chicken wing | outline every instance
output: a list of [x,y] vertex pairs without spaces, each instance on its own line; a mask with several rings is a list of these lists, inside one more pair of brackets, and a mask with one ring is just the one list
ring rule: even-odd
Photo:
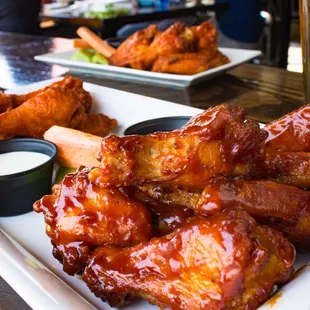
[[70,76],[66,76],[65,78],[60,81],[54,83],[42,89],[25,94],[18,95],[14,94],[5,94],[0,92],[0,114],[13,109],[19,106],[25,102],[42,93],[49,88],[54,88],[54,87],[66,89],[73,90],[77,96],[79,101],[83,105],[86,112],[90,111],[92,104],[92,100],[91,96],[83,87],[83,83],[80,79],[74,78]]
[[210,218],[198,218],[167,236],[153,239],[148,242],[126,249],[115,247],[100,247],[93,254],[83,274],[83,278],[89,287],[98,297],[108,300],[111,306],[118,306],[124,304],[134,296],[142,297],[164,309],[168,308],[173,310],[224,309],[255,309],[269,297],[276,283],[284,283],[290,278],[295,255],[294,247],[284,238],[282,234],[270,228],[257,225],[253,219],[241,210],[222,213]]
[[106,135],[109,130],[116,126],[117,122],[103,115],[86,115],[84,106],[80,103],[79,96],[76,91],[64,88],[54,87],[49,87],[44,91],[33,97],[16,108],[1,114],[0,115],[0,140],[20,136],[38,138],[43,138],[44,132],[54,125],[79,129],[87,132]]
[[209,49],[209,53],[193,53],[173,54],[165,56],[161,56],[157,58],[153,65],[152,71],[157,72],[161,72],[174,74],[193,75],[224,64],[229,63],[229,59],[219,51],[215,50],[213,54]]
[[207,181],[216,176],[235,176],[246,175],[253,171],[264,160],[263,145],[267,133],[259,128],[258,124],[253,121],[244,121],[243,109],[233,108],[225,104],[209,109],[193,118],[181,129],[170,132],[162,132],[141,136],[132,136],[122,137],[110,136],[102,140],[100,160],[100,167],[91,171],[89,178],[99,186],[116,185],[116,186],[139,185],[146,183],[159,183],[168,182],[175,185],[197,188],[203,188]]
[[302,152],[271,152],[266,154],[266,169],[263,170],[261,174],[263,178],[273,179],[277,182],[287,184],[301,188],[310,188],[310,153]]
[[241,180],[241,181],[213,183],[206,186],[194,210],[196,214],[211,215],[226,209],[233,208],[240,208],[244,210],[261,222],[268,225],[283,231],[292,242],[297,238],[293,237],[301,230],[304,232],[303,239],[299,243],[303,242],[305,246],[310,246],[310,218],[306,211],[310,209],[310,193],[288,185],[280,184],[270,181],[261,181]]
[[204,21],[203,23],[197,26],[190,27],[193,32],[195,36],[197,43],[197,51],[200,52],[208,52],[211,50],[216,50],[217,48],[217,32],[216,28],[213,24],[208,21]]
[[123,67],[130,66],[136,69],[147,69],[143,62],[143,58],[146,54],[150,45],[158,31],[156,25],[151,25],[146,28],[142,30],[138,31],[133,34],[125,41],[121,44],[113,55],[109,59],[111,64],[117,66]]
[[267,151],[296,152],[306,152],[310,151],[310,104],[302,107],[298,110],[292,112],[273,122],[272,122],[264,127],[264,130],[268,132],[269,135],[266,141],[266,147],[265,145]]
[[89,181],[87,177],[88,169],[80,169],[76,173],[66,175],[61,184],[53,186],[53,194],[45,196],[34,204],[34,211],[44,213],[45,217],[47,235],[51,238],[54,248],[53,252],[54,256],[62,262],[64,271],[70,274],[78,273],[84,266],[90,253],[98,246],[108,244],[120,246],[126,246],[135,245],[143,241],[149,240],[153,235],[153,230],[151,222],[151,214],[144,205],[128,197],[121,189],[113,188],[99,188]]
[[187,207],[191,209],[195,208],[198,201],[203,190],[196,190],[188,189],[181,187],[169,185],[162,185],[144,184],[146,185],[139,186],[140,190],[147,194],[147,195],[160,202],[164,204],[171,205],[178,205]]

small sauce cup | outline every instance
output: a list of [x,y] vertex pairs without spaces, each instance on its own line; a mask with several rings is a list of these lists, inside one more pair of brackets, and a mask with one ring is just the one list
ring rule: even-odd
[[52,143],[44,140],[27,138],[20,138],[3,141],[0,141],[0,154],[23,151],[24,152],[33,152],[47,155],[49,159],[36,167],[23,171],[10,174],[0,175],[0,217],[14,216],[26,213],[32,211],[32,206],[34,202],[50,192],[51,190],[54,163],[57,152],[57,147]]
[[177,129],[178,129],[187,123],[191,118],[191,116],[173,116],[171,117],[166,117],[153,119],[137,123],[129,127],[124,131],[124,135],[145,135],[156,132],[171,131]]

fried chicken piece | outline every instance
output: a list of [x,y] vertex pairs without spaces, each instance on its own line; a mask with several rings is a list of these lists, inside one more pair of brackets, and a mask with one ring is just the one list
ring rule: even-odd
[[83,274],[83,278],[89,287],[97,296],[106,300],[113,306],[119,306],[125,304],[127,299],[136,296],[146,299],[164,309],[168,308],[173,310],[224,309],[255,309],[269,297],[276,283],[284,283],[290,278],[295,257],[294,247],[285,239],[281,233],[270,228],[258,225],[251,217],[244,212],[236,210],[219,214],[209,218],[197,218],[190,223],[164,237],[154,238],[150,241],[130,248],[124,249],[116,247],[100,247],[93,254]]
[[136,69],[140,69],[142,70],[148,68],[144,68],[143,59],[140,59],[142,55],[146,54],[150,45],[158,31],[156,25],[151,25],[146,28],[142,30],[138,31],[133,34],[119,46],[114,54],[109,59],[111,64],[122,67],[130,66]]
[[193,210],[184,206],[175,204],[167,204],[157,200],[148,195],[144,192],[138,188],[133,186],[125,189],[129,197],[134,197],[145,205],[151,212],[153,216],[153,225],[156,229],[159,235],[166,235],[172,232],[177,228],[181,227],[188,222],[189,218],[193,216]]
[[46,225],[46,233],[51,239],[54,248],[53,252],[54,256],[62,262],[64,271],[70,274],[76,273],[83,269],[86,263],[88,257],[96,247],[107,244],[121,246],[129,246],[139,244],[140,242],[149,240],[153,235],[153,228],[151,222],[151,215],[149,211],[146,207],[137,201],[128,197],[121,189],[111,187],[109,188],[99,188],[88,180],[87,175],[90,170],[81,168],[75,173],[66,175],[61,184],[53,186],[53,194],[45,196],[34,204],[34,211],[44,213]]
[[78,124],[75,128],[75,129],[98,136],[103,137],[105,136],[118,125],[118,123],[116,119],[112,119],[107,116],[103,114],[84,114],[83,118]]
[[275,180],[277,182],[287,184],[301,188],[310,188],[310,153],[302,152],[267,152],[266,155],[266,168],[262,172],[262,177]]
[[175,74],[191,75],[199,73],[207,70],[213,68],[229,63],[229,59],[219,51],[215,50],[213,54],[211,49],[209,52],[203,53],[186,53],[174,54],[163,56],[158,57],[153,66],[152,71],[155,72],[161,72]]
[[204,21],[203,23],[197,26],[192,26],[191,29],[193,32],[195,36],[197,43],[197,51],[200,52],[207,52],[211,49],[212,50],[216,50],[217,48],[217,32],[216,28],[213,24],[208,21]]
[[142,191],[154,199],[164,204],[173,205],[177,205],[184,206],[189,208],[194,209],[200,197],[202,190],[196,190],[188,189],[176,186],[166,185],[160,185],[146,184],[138,188]]
[[80,102],[84,107],[85,111],[88,112],[91,108],[92,104],[92,100],[91,96],[88,92],[83,89],[83,83],[80,79],[74,78],[70,76],[66,76],[65,78],[60,81],[54,83],[42,89],[25,94],[18,95],[14,94],[5,94],[0,92],[0,114],[13,109],[19,106],[25,102],[42,93],[46,91],[47,89],[56,87],[66,89],[73,90],[77,96]]
[[303,236],[299,238],[298,243],[310,246],[310,213],[306,211],[310,209],[310,193],[288,185],[267,181],[239,180],[241,181],[213,183],[206,186],[194,210],[196,214],[207,215],[211,215],[226,209],[235,208],[240,208],[244,210],[261,222],[278,229],[283,232],[288,237],[290,241],[294,242],[301,231],[303,232]]
[[264,158],[263,149],[263,144],[267,134],[261,130],[256,122],[249,120],[244,122],[244,114],[241,108],[233,108],[227,105],[221,105],[209,109],[193,118],[184,126],[178,130],[170,132],[162,132],[141,136],[135,136],[117,137],[113,135],[103,139],[101,147],[100,167],[91,171],[88,178],[100,186],[107,186],[114,185],[118,186],[137,185],[142,185],[146,183],[163,183],[201,189],[213,176],[235,176],[246,175],[254,171]]
[[287,152],[306,152],[310,151],[310,104],[302,107],[298,110],[292,112],[275,121],[268,124],[263,129],[268,132],[269,135],[266,141],[266,150],[270,152],[276,151]]
[[0,114],[0,139],[7,139],[16,136],[21,136],[38,138],[42,138],[45,131],[54,125],[57,125],[65,127],[71,127],[71,120],[80,113],[83,113],[84,110],[74,93],[71,91],[59,88],[50,88],[27,101],[23,104],[16,108],[7,112]]

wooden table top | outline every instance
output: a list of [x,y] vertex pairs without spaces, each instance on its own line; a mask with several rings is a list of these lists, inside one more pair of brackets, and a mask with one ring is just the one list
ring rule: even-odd
[[[125,81],[110,80],[83,74],[73,74],[85,81],[143,95],[201,108],[205,108],[225,102],[235,106],[240,106],[246,109],[247,117],[263,122],[268,122],[288,112],[297,108],[303,104],[302,75],[298,73],[294,73],[279,69],[250,64],[244,64],[218,77],[187,89],[173,89],[166,87],[139,84]],[[12,34],[0,32],[0,88],[4,89],[21,86],[59,76],[67,73],[67,69],[58,66],[41,63],[34,61],[33,56],[40,54],[69,50],[72,45],[68,39],[40,37]],[[13,290],[0,278],[0,309],[30,309]]]

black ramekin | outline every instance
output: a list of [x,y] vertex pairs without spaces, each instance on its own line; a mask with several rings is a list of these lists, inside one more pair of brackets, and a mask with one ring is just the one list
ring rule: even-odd
[[145,135],[150,133],[167,131],[171,131],[179,128],[186,124],[189,120],[190,120],[191,116],[173,116],[171,117],[157,118],[137,123],[127,128],[124,132],[125,135]]
[[0,154],[18,151],[25,151],[41,153],[47,155],[51,158],[44,163],[32,169],[12,174],[0,176],[0,216],[3,217],[19,215],[32,211],[32,207],[34,202],[50,192],[53,173],[54,160],[57,153],[57,148],[53,143],[43,140],[27,138],[18,138],[20,139],[15,139],[0,141]]

